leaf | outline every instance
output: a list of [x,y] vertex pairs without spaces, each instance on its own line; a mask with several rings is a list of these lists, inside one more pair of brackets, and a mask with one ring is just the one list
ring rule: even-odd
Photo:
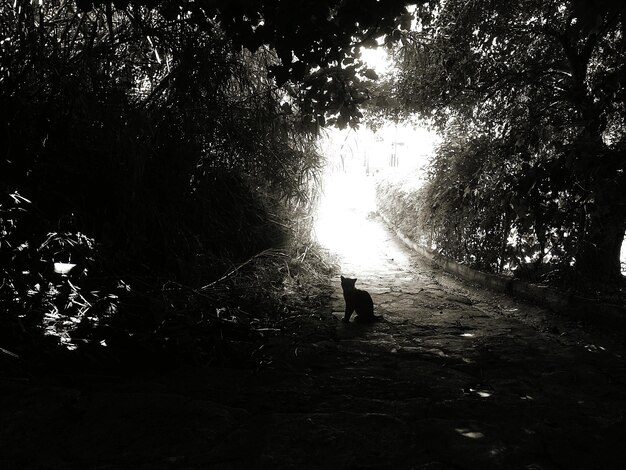
[[19,356],[16,354],[8,350],[1,347],[0,348],[0,352],[1,352],[12,357],[19,359]]
[[378,47],[378,43],[376,39],[377,38],[369,38],[361,42],[361,46],[367,48],[376,48]]
[[349,121],[349,115],[342,113],[341,113],[337,119],[336,121],[339,128],[340,129],[345,129]]
[[293,64],[291,68],[291,78],[296,81],[300,81],[304,78],[306,71],[306,67],[304,63],[299,61]]
[[411,29],[412,19],[413,21],[413,16],[412,14],[407,12],[400,17],[399,26],[401,30],[405,31],[409,31]]
[[363,73],[363,75],[367,78],[371,80],[378,80],[379,77],[378,76],[376,72],[372,69],[366,69]]

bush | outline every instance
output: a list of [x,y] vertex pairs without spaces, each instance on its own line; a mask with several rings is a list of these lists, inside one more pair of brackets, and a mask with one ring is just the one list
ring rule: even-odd
[[[377,194],[379,207],[395,226],[412,239],[450,258],[478,269],[495,273],[514,274],[536,280],[557,270],[562,278],[568,275],[575,255],[580,214],[566,193],[553,191],[550,183],[541,179],[539,163],[531,172],[529,164],[512,156],[504,163],[496,157],[502,150],[486,137],[462,138],[458,137],[449,139],[441,145],[430,167],[426,181],[419,187],[409,187],[397,182],[382,181],[378,183]],[[521,190],[527,194],[525,198],[515,197]],[[528,183],[527,190],[522,186]]]
[[[109,9],[98,6],[89,11],[78,11],[75,2],[19,2],[19,8],[1,9],[0,102],[0,158],[2,289],[3,348],[25,349],[30,341],[55,342],[46,334],[54,331],[64,344],[110,344],[143,338],[150,343],[166,318],[183,315],[186,310],[174,314],[164,285],[179,285],[188,294],[221,276],[227,269],[271,248],[288,248],[291,237],[300,230],[315,193],[315,179],[321,163],[311,135],[300,130],[299,116],[284,110],[285,89],[277,88],[268,75],[269,68],[279,60],[266,48],[252,54],[234,46],[217,27],[204,31],[154,8]],[[221,299],[207,309],[223,308]],[[194,324],[197,308],[186,321]]]

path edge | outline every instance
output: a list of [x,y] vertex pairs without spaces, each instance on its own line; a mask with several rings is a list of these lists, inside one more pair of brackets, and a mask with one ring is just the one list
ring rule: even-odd
[[403,243],[421,256],[434,262],[447,272],[467,281],[477,284],[493,291],[508,294],[548,309],[554,312],[577,320],[607,328],[616,329],[626,331],[626,308],[619,305],[604,303],[577,295],[570,294],[554,288],[476,270],[455,261],[417,243],[395,228],[387,217],[379,209],[379,214],[387,226]]

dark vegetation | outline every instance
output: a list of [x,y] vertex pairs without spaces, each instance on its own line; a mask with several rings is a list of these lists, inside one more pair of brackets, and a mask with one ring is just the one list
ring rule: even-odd
[[380,103],[397,117],[412,111],[428,120],[442,133],[443,141],[429,170],[428,183],[417,193],[408,194],[400,188],[384,184],[378,189],[391,206],[391,214],[415,239],[436,247],[443,254],[480,269],[500,273],[513,273],[524,278],[581,290],[623,292],[624,279],[621,273],[620,252],[626,227],[626,63],[626,8],[622,2],[551,1],[473,2],[451,0],[444,3],[430,2],[420,10],[416,29],[404,35],[397,58],[398,68],[395,80],[381,89]]
[[[433,119],[447,136],[423,193],[388,192],[409,205],[399,220],[418,237],[431,235],[441,251],[485,269],[498,270],[535,260],[530,266],[564,265],[576,276],[602,274],[578,255],[596,246],[600,265],[603,235],[624,232],[592,229],[607,209],[606,225],[618,221],[623,202],[623,12],[604,0],[590,13],[565,0],[548,22],[563,35],[601,28],[584,89],[571,88],[608,124],[587,148],[585,108],[538,85],[552,69],[527,86],[534,59],[561,61],[565,47],[539,48],[551,37],[508,26],[516,17],[533,18],[515,2],[465,1],[428,2],[409,15],[402,0],[0,0],[0,466],[4,468],[377,468],[611,468],[612,461],[623,461],[623,337],[597,342],[595,334],[497,296],[438,279],[438,271],[388,257],[386,243],[370,250],[383,266],[361,278],[385,318],[374,327],[337,323],[329,313],[330,266],[309,237],[321,160],[314,136],[322,125],[354,126],[369,97],[398,120],[412,111]],[[377,76],[359,61],[359,49],[378,40],[401,46],[405,59],[396,83],[374,83]],[[515,30],[527,42],[491,60],[488,52],[499,43],[486,33],[495,25],[498,39]],[[499,77],[488,64],[505,74],[498,90],[476,80]],[[474,58],[474,32],[484,40],[485,54]],[[552,88],[568,88],[568,73],[558,72]],[[579,19],[581,27],[557,28],[568,14]],[[526,1],[529,13],[557,3]],[[413,20],[423,22],[422,32],[409,32]],[[505,243],[507,232],[519,237],[518,245]],[[507,70],[519,60],[526,68]]]
[[[232,276],[198,293],[194,290],[221,276],[229,267],[271,247],[282,247],[295,256],[301,248],[288,245],[289,232],[303,223],[320,160],[308,135],[296,131],[292,117],[281,111],[281,96],[266,77],[272,54],[236,52],[220,34],[202,32],[184,23],[168,21],[156,11],[144,10],[111,13],[110,7],[80,13],[71,2],[34,6],[27,2],[20,8],[3,10],[9,31],[5,32],[2,98],[3,153],[2,252],[3,347],[21,356],[28,355],[33,340],[54,343],[57,337],[70,346],[101,345],[114,349],[127,348],[170,349],[172,354],[194,352],[204,356],[217,347],[215,339],[224,330],[239,325],[243,310],[261,295],[255,291],[281,279],[280,271],[241,288]],[[54,273],[54,262],[75,264],[68,274]],[[260,319],[279,306],[278,302],[256,313]],[[274,266],[267,256],[259,258]],[[57,333],[43,339],[43,333]]]
[[[413,112],[430,119],[446,136],[420,203],[423,210],[411,221],[446,254],[488,270],[516,269],[533,275],[555,267],[562,283],[583,278],[619,285],[619,253],[626,217],[624,138],[624,7],[620,1],[480,2],[423,2],[410,14],[403,0],[245,1],[154,1],[0,1],[0,351],[3,362],[33,356],[32,361],[44,360],[60,343],[93,360],[157,354],[207,362],[224,360],[228,343],[242,337],[260,338],[284,327],[286,318],[322,301],[328,267],[317,256],[308,234],[322,159],[315,149],[315,135],[323,125],[354,126],[363,118],[361,108],[375,92],[375,102],[396,119]],[[377,75],[360,61],[360,47],[374,47],[379,40],[392,48],[399,44],[400,71],[395,82],[373,86]]]
[[257,340],[289,324],[288,318],[314,311],[326,294],[328,267],[317,255],[308,234],[322,160],[315,147],[315,135],[321,125],[355,125],[360,115],[358,105],[367,99],[367,84],[376,76],[359,61],[358,45],[370,45],[384,32],[401,27],[402,2],[362,2],[303,2],[298,6],[279,2],[151,1],[15,1],[0,2],[0,267],[0,357],[10,365],[18,358],[50,365],[60,344],[76,351],[71,355],[94,362],[127,363],[132,358],[168,356],[174,360],[213,362],[235,357],[249,363],[251,354],[225,353],[231,343],[246,338]]

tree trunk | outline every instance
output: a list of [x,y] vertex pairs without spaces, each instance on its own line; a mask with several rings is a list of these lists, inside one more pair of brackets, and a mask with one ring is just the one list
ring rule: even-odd
[[580,181],[588,181],[591,202],[587,207],[587,223],[583,233],[575,267],[577,273],[595,284],[615,284],[622,281],[620,255],[626,228],[626,193],[625,156],[623,152],[609,150],[603,142],[602,135],[606,125],[605,119],[601,117],[588,98],[582,108],[587,124],[579,145],[580,157],[579,163],[587,175],[580,175]]
[[602,283],[612,283],[620,282],[622,277],[621,273],[620,254],[626,230],[626,214],[622,205],[608,206],[598,207],[590,217],[587,232],[584,236],[581,248],[577,257],[575,268],[577,272],[592,281]]

